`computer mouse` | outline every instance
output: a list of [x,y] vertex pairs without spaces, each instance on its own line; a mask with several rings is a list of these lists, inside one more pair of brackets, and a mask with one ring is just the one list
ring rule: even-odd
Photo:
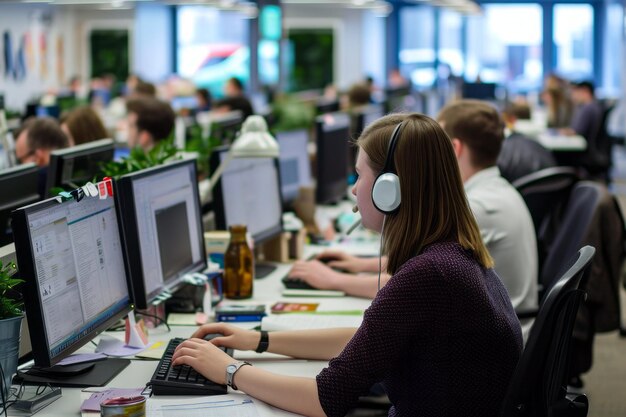
[[225,336],[223,334],[215,333],[209,333],[203,337],[204,340],[209,341],[213,339],[213,338]]

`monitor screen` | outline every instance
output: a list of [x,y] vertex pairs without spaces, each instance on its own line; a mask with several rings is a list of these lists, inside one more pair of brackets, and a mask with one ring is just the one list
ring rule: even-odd
[[462,86],[462,97],[467,99],[490,100],[496,100],[496,83],[483,83],[465,82]]
[[85,197],[80,201],[71,200],[61,203],[51,199],[19,209],[13,213],[13,222],[16,239],[15,244],[20,275],[25,279],[24,296],[35,365],[44,367],[53,365],[91,340],[130,311],[131,303],[114,198]]
[[289,203],[293,201],[297,198],[300,187],[311,186],[311,169],[308,151],[308,131],[304,129],[299,130],[280,132],[276,134],[276,139],[279,145],[280,152],[279,165],[281,188],[282,202]]
[[[256,243],[260,243],[282,232],[282,209],[277,160],[273,158],[234,158],[227,164],[221,177],[213,190],[214,208],[217,228],[224,230],[235,224],[244,224]],[[226,159],[228,148],[224,147],[214,150],[211,160],[211,171],[215,172],[220,163]]]
[[114,141],[111,139],[104,139],[72,147],[51,152],[47,178],[46,193],[50,197],[50,190],[55,187],[59,187],[67,189],[73,189],[82,186],[89,181],[94,181],[101,173],[101,165],[113,160],[115,150]]
[[[210,127],[210,137],[215,140],[215,143],[226,145],[232,143],[238,135],[243,123],[242,113],[239,111],[232,111],[227,113],[221,114],[213,112],[209,113]],[[199,119],[198,121],[201,126],[204,122]]]
[[346,194],[348,182],[348,173],[350,126],[350,119],[348,115],[343,113],[335,113],[319,116],[316,120],[317,169],[316,196],[317,204],[331,204],[340,201]]
[[11,222],[11,212],[16,209],[36,202],[41,199],[38,186],[39,180],[39,169],[35,164],[31,163],[0,171],[0,247],[13,242],[13,236]]
[[117,181],[116,186],[120,207],[120,217],[123,228],[126,248],[129,259],[137,260],[129,264],[129,270],[133,292],[133,299],[137,308],[145,309],[164,291],[172,292],[182,285],[182,277],[189,273],[200,271],[206,268],[206,260],[200,211],[195,158],[171,163],[124,176]]

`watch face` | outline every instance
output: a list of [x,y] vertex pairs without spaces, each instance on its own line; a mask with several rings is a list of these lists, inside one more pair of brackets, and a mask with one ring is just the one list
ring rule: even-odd
[[233,364],[229,365],[228,365],[226,369],[228,373],[229,372],[234,372],[237,368],[237,366]]

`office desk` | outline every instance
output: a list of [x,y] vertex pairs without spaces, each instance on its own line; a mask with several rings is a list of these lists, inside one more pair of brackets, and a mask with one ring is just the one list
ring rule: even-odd
[[[269,371],[287,375],[306,377],[314,377],[326,366],[326,361],[320,361],[298,360],[283,356],[269,353],[259,354],[247,351],[235,351],[234,358],[249,360],[254,366],[258,366]],[[107,386],[118,388],[134,388],[143,387],[148,382],[156,367],[158,361],[150,360],[132,360],[130,365],[113,379]],[[279,300],[286,300],[279,295],[283,287],[281,280],[288,272],[292,265],[279,265],[276,270],[264,278],[255,281],[254,290],[254,297],[248,302],[264,303],[268,306]],[[89,395],[76,388],[63,388],[63,396],[37,413],[38,417],[80,416],[80,405]],[[294,302],[313,302],[320,303],[320,310],[349,310],[364,309],[369,306],[371,300],[352,297],[322,298],[299,298],[291,297],[287,300]],[[170,333],[162,326],[150,331],[149,342],[162,341],[166,342],[175,337],[189,337],[196,328],[192,326],[175,326]],[[259,416],[293,416],[294,414],[272,407],[258,400],[254,400],[258,410]],[[354,244],[350,245],[349,251],[355,254],[373,254],[373,249],[378,247],[372,243],[366,243],[362,245]],[[327,247],[309,247],[306,252],[313,253]],[[259,323],[241,323],[242,327],[253,327]],[[115,337],[123,339],[123,332],[110,333]],[[82,351],[93,351],[93,346],[89,343]],[[98,413],[83,413],[84,416],[94,416]],[[229,389],[229,393],[236,392]],[[9,412],[9,416],[15,415]]]
[[545,148],[554,152],[581,152],[585,151],[587,147],[587,143],[584,137],[580,135],[565,135],[556,133],[552,133],[543,125],[531,120],[518,120],[515,124],[514,131],[518,132],[526,136],[539,142]]

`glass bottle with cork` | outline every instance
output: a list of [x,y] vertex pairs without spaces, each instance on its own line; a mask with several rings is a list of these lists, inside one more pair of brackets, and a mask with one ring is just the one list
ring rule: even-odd
[[224,289],[225,297],[231,299],[240,299],[251,298],[253,293],[254,268],[253,261],[253,254],[246,240],[246,235],[247,229],[245,225],[233,225],[229,227],[231,237],[229,245],[225,253],[224,260]]

